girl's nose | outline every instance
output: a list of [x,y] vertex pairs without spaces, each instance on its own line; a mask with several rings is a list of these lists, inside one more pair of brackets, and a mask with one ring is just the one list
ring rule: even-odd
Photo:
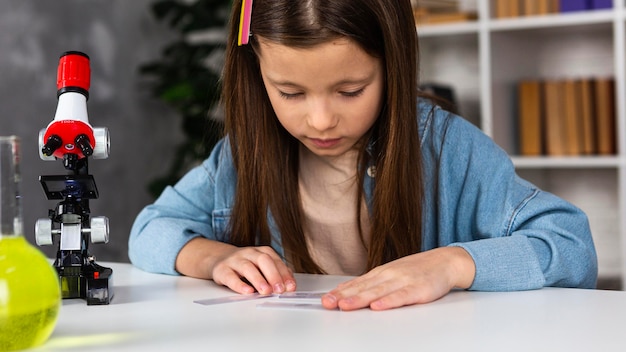
[[337,126],[339,120],[337,114],[331,109],[330,104],[321,100],[315,100],[310,104],[310,108],[308,113],[307,120],[309,126],[318,131],[324,131],[329,130]]

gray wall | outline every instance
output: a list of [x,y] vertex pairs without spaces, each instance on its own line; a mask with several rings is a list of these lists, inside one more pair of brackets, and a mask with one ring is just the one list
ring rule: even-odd
[[[180,117],[170,108],[150,95],[146,85],[146,79],[138,74],[138,65],[159,58],[161,50],[176,35],[165,24],[157,23],[149,9],[150,0],[1,0],[0,5],[0,135],[19,135],[22,139],[22,187],[25,229],[25,237],[34,244],[34,226],[36,219],[46,217],[50,208],[54,208],[57,202],[47,200],[38,181],[40,174],[66,174],[61,161],[42,161],[38,155],[37,133],[53,120],[56,107],[56,71],[60,54],[69,50],[83,51],[90,56],[92,70],[90,96],[87,105],[90,123],[95,127],[108,127],[111,135],[111,154],[107,160],[90,160],[90,172],[95,178],[101,198],[91,201],[92,216],[108,216],[111,228],[109,244],[91,244],[90,249],[99,261],[128,261],[127,250],[128,233],[136,215],[145,205],[153,201],[147,190],[147,183],[165,170],[173,153],[171,147],[181,140]],[[37,247],[52,258],[56,252],[56,246]]]

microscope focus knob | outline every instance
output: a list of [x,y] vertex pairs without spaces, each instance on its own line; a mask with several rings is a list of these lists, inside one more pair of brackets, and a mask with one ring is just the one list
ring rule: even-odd
[[42,218],[38,219],[35,225],[35,233],[36,241],[37,245],[41,246],[48,245],[53,245],[52,226],[52,220],[48,218]]
[[108,243],[109,239],[109,221],[107,217],[102,216],[100,217],[95,217],[91,218],[90,222],[91,232],[91,243]]
[[56,157],[52,155],[45,155],[42,151],[45,145],[44,137],[46,132],[46,128],[40,130],[38,139],[39,141],[39,155],[42,160],[47,161],[52,161],[56,160]]
[[95,147],[93,151],[93,159],[107,159],[110,153],[110,136],[108,128],[104,127],[98,127],[93,129],[95,141]]

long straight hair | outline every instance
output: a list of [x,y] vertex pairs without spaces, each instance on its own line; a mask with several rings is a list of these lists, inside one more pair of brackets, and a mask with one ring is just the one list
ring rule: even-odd
[[383,62],[385,85],[382,110],[374,125],[361,140],[358,163],[358,187],[363,190],[367,166],[374,165],[376,170],[372,201],[368,214],[362,214],[360,205],[364,196],[362,191],[355,200],[357,207],[356,221],[362,241],[366,244],[360,220],[368,217],[371,232],[367,247],[368,253],[367,270],[400,257],[419,252],[421,248],[422,212],[422,166],[417,123],[417,90],[418,54],[416,29],[409,0],[254,0],[251,21],[250,45],[237,46],[237,39],[241,1],[235,1],[230,20],[222,83],[222,100],[225,110],[225,130],[231,146],[237,174],[236,192],[229,228],[230,242],[238,246],[269,245],[272,239],[268,214],[272,216],[279,231],[286,258],[297,272],[324,273],[308,251],[302,223],[304,219],[298,185],[298,158],[299,142],[281,126],[272,108],[261,77],[257,53],[259,49],[255,36],[289,47],[310,48],[337,38],[348,38],[357,44],[367,53]]

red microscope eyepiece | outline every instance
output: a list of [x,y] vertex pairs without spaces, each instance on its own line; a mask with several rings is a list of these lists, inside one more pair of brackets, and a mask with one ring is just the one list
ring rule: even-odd
[[64,53],[60,56],[57,74],[57,97],[65,92],[69,91],[81,93],[87,98],[89,97],[90,79],[90,60],[87,54],[77,51],[69,51]]

